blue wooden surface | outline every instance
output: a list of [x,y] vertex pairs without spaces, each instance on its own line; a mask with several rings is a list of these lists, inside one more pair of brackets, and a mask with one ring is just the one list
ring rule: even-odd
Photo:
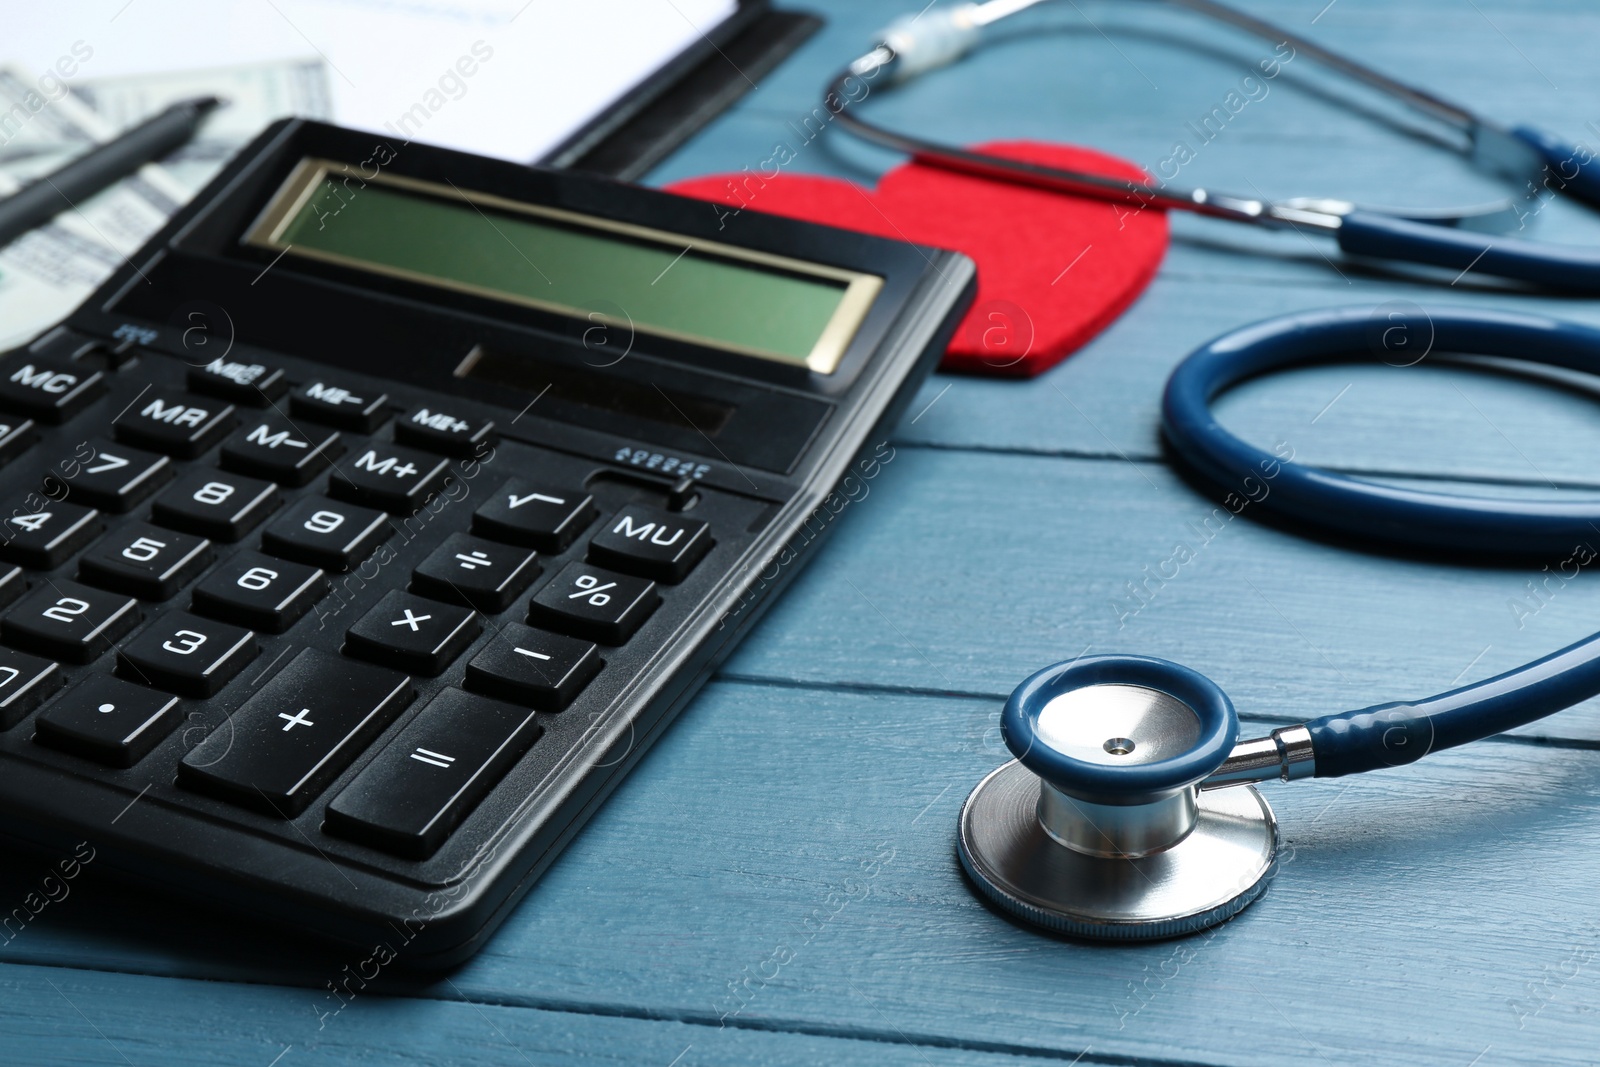
[[[1398,772],[1270,790],[1286,831],[1289,860],[1266,898],[1217,932],[1184,942],[1109,949],[1039,937],[996,917],[968,892],[953,856],[953,818],[968,788],[1003,758],[995,724],[1001,698],[1028,671],[1087,649],[1144,651],[1184,661],[1219,680],[1252,721],[1277,722],[1430,691],[1514,665],[1586,634],[1600,615],[1600,581],[1586,572],[1528,599],[1538,568],[1484,568],[1364,555],[1234,519],[1136,613],[1125,592],[1213,509],[1164,467],[1156,435],[1157,398],[1167,370],[1196,343],[1252,317],[1329,304],[1490,302],[1600,322],[1593,301],[1494,293],[1326,262],[1303,242],[1180,218],[1161,276],[1121,322],[1057,370],[1029,383],[935,378],[893,439],[894,455],[818,559],[475,961],[443,980],[384,973],[343,1008],[325,989],[361,960],[293,943],[244,919],[146,895],[87,873],[0,950],[0,1061],[98,1064],[319,1063],[603,1064],[904,1063],[1406,1064],[1595,1063],[1597,1054],[1600,703]],[[1291,440],[1301,457],[1348,469],[1509,494],[1600,491],[1595,397],[1514,377],[1427,365],[1418,369],[1322,368],[1253,385],[1225,402],[1226,421],[1255,440]],[[1188,119],[1209,110],[1263,48],[1150,5],[1083,2],[1052,13],[1055,32],[1023,36],[874,105],[882,115],[960,140],[1032,136],[1098,145],[1153,166]],[[1506,120],[1524,119],[1594,140],[1598,11],[1579,0],[1294,1],[1250,7]],[[1296,66],[1183,173],[1219,188],[1415,204],[1491,199],[1500,190],[1443,153],[1335,107],[1308,63]],[[817,0],[831,22],[803,51],[651,177],[656,182],[759,163],[813,105],[817,84],[904,3]],[[792,169],[870,180],[894,159],[829,137],[807,148]],[[45,876],[47,859],[18,854],[0,872],[0,901],[21,901]],[[1542,234],[1564,241],[1600,241],[1600,221],[1557,206],[1541,218]]]

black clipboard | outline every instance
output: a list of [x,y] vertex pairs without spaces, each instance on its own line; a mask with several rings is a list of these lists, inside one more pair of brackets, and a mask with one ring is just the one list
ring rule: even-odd
[[773,8],[768,0],[740,0],[737,11],[538,161],[539,165],[582,170],[627,180],[638,178],[728,107],[821,27],[822,19],[814,14]]

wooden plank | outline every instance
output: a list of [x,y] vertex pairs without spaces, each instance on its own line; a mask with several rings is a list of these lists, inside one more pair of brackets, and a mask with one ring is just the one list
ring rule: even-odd
[[339,1000],[313,989],[242,985],[14,965],[0,967],[0,1033],[5,1033],[5,1060],[15,1064],[69,1063],[83,1067],[124,1067],[133,1062],[183,1067],[227,1063],[287,1067],[309,1063],[449,1064],[458,1067],[540,1064],[579,1067],[638,1063],[683,1067],[869,1062],[904,1066],[972,1063],[1004,1067],[1020,1060],[960,1047],[912,1046],[893,1037],[838,1038],[822,1034],[776,1033],[750,1028],[717,1029],[685,1022],[531,1009],[512,1005],[467,1002],[459,986],[440,983],[449,1000],[398,1000],[379,992],[382,975],[365,989],[349,979]]

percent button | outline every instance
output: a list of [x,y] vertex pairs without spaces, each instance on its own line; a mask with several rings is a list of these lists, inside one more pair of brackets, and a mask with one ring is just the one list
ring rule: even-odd
[[629,638],[659,605],[661,599],[654,582],[581,563],[569,563],[533,597],[530,606],[529,623],[611,645],[620,645]]

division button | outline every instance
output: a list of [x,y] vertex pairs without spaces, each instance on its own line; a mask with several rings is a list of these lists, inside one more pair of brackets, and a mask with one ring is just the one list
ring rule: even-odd
[[371,433],[388,417],[387,396],[379,391],[363,388],[353,388],[321,380],[314,380],[292,391],[290,399],[292,413],[342,428]]
[[60,423],[75,415],[104,392],[105,377],[102,372],[68,359],[28,357],[12,358],[0,366],[0,407],[49,422]]
[[133,523],[119,527],[85,554],[79,562],[79,578],[96,586],[150,600],[166,600],[173,596],[208,564],[212,557],[211,544],[206,539],[169,531],[142,523]]
[[11,729],[63,685],[64,679],[59,664],[7,649],[0,649],[0,729]]
[[0,557],[35,569],[48,570],[60,565],[98,533],[101,527],[98,510],[69,503],[49,500],[34,494],[28,494],[4,508],[0,522]]
[[243,551],[229,558],[211,572],[194,590],[192,607],[196,612],[268,633],[283,633],[329,591],[329,582],[323,571],[316,567],[280,560],[254,551]]
[[307,484],[343,452],[339,432],[315,427],[303,427],[278,416],[261,416],[249,420],[224,443],[220,452],[220,463],[224,468],[269,479],[283,485],[298,486]]
[[93,675],[73,686],[37,718],[34,741],[68,751],[112,767],[129,768],[150,752],[181,720],[176,697],[105,675]]
[[174,466],[166,456],[131,448],[97,437],[86,440],[71,456],[62,458],[44,479],[43,493],[53,499],[89,504],[109,512],[124,513],[141,503],[173,476]]
[[273,555],[313,564],[332,571],[346,571],[367,557],[393,533],[388,516],[379,511],[317,497],[307,497],[297,502],[263,531],[262,547]]
[[16,604],[0,622],[0,638],[14,647],[73,663],[88,663],[108,650],[137,624],[140,617],[137,602],[122,595],[96,590],[68,580],[55,580],[40,585]]
[[532,711],[475,697],[449,687],[431,701],[328,806],[326,827],[329,831],[409,859],[424,859],[433,854],[537,738],[541,732]]
[[350,654],[427,676],[436,676],[469,646],[482,630],[481,618],[472,609],[443,604],[407,593],[392,591],[347,631],[345,650]]
[[656,608],[661,599],[654,582],[625,575],[587,564],[574,562],[568,564],[548,583],[534,595],[530,604],[529,622],[611,645],[623,644]]
[[401,446],[375,443],[339,465],[329,480],[329,494],[338,498],[382,508],[390,512],[407,515],[414,514],[444,485],[450,464],[448,460]]
[[488,614],[494,614],[504,610],[528,587],[541,570],[536,551],[490,542],[462,533],[451,535],[413,571],[412,588],[414,592],[437,600],[468,605]]
[[602,667],[597,648],[593,643],[513,623],[505,626],[467,665],[464,685],[472,690],[549,712],[559,711],[566,706]]
[[597,563],[671,583],[680,582],[705,554],[711,545],[709,525],[701,520],[687,519],[678,514],[638,505],[629,505],[607,522],[601,532],[590,541],[589,557]]
[[137,399],[112,425],[117,441],[151,449],[181,458],[196,458],[226,435],[235,422],[233,405],[199,397],[150,391]]
[[595,515],[592,499],[587,493],[511,478],[474,512],[472,527],[475,533],[497,540],[532,546],[551,553],[563,551],[583,532]]
[[190,368],[187,377],[188,386],[194,391],[257,407],[263,406],[282,395],[287,385],[283,370],[279,367],[246,360],[234,360],[219,358],[203,366]]
[[279,505],[279,492],[272,483],[206,468],[199,468],[187,472],[155,499],[151,515],[158,524],[199,534],[224,542],[238,541],[256,527]]
[[217,795],[234,802],[286,818],[299,815],[414,698],[412,680],[399,673],[356,662],[315,649],[305,649],[185,757],[179,766],[179,784]]
[[468,457],[477,456],[483,448],[494,441],[494,424],[491,420],[441,410],[436,407],[422,406],[410,409],[395,423],[394,432],[397,441],[446,455]]

